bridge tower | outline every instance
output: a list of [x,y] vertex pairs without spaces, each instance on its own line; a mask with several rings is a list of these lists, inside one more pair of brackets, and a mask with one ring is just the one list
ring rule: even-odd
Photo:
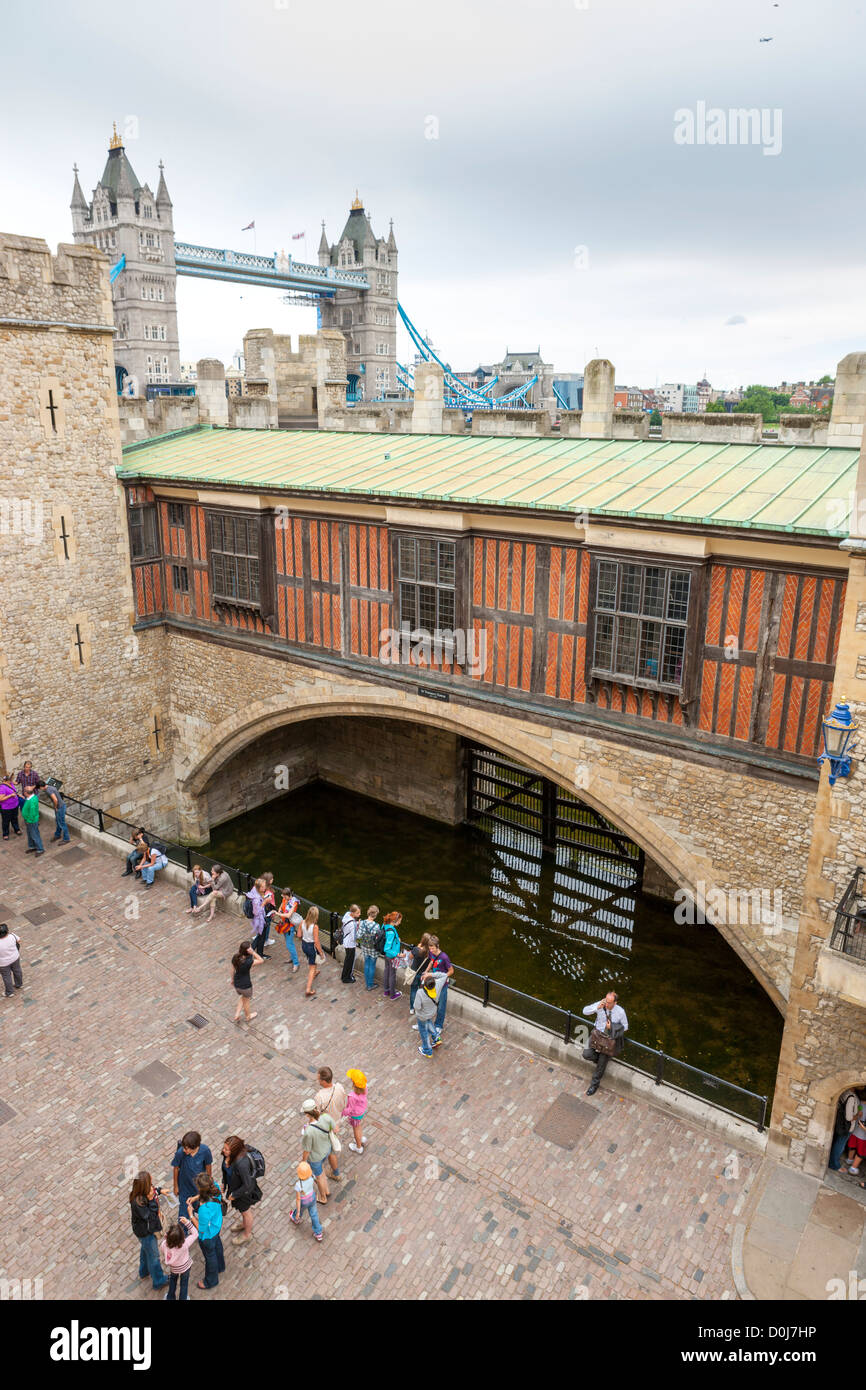
[[329,246],[323,221],[318,255],[319,265],[365,271],[371,288],[365,291],[340,289],[332,299],[323,301],[321,323],[322,328],[340,328],[346,340],[346,361],[350,396],[353,391],[358,399],[373,400],[397,389],[396,356],[398,255],[392,220],[388,239],[376,238],[362,201],[356,192],[345,227],[337,242]]
[[164,384],[180,381],[180,367],[176,301],[175,239],[171,204],[161,162],[158,188],[155,197],[147,183],[140,185],[115,126],[104,171],[88,204],[80,186],[76,164],[71,206],[74,241],[98,246],[107,253],[113,265],[123,257],[126,263],[112,284],[113,313],[117,334],[113,345],[118,391],[143,396],[147,384]]

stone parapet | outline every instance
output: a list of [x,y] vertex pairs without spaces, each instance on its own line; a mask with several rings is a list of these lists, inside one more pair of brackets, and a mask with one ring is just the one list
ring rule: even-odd
[[[779,443],[785,445],[809,445],[815,447],[824,447],[830,442],[829,435],[830,422],[826,416],[820,416],[800,414],[780,415],[778,426]],[[850,447],[851,441],[847,441]]]
[[54,257],[44,239],[0,233],[0,320],[33,321],[43,324],[83,326],[113,334],[114,328],[112,302],[108,276],[109,260],[103,252],[89,245],[60,244]]
[[763,421],[760,414],[709,412],[703,413],[667,412],[662,414],[661,438],[683,441],[760,444],[762,440]]
[[471,434],[479,436],[526,437],[543,437],[550,434],[551,426],[551,417],[547,411],[528,409],[494,409],[488,410],[477,410],[472,413]]

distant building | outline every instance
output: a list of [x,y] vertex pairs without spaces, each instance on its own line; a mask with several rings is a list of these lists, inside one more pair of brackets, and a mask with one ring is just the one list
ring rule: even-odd
[[701,379],[697,384],[698,409],[699,413],[705,412],[709,403],[712,394],[712,388],[710,383],[705,379]]
[[699,409],[699,395],[697,385],[687,385],[683,386],[683,411],[687,413],[697,413]]
[[614,409],[621,410],[626,410],[628,407],[628,392],[627,388],[615,388],[614,395]]
[[799,383],[791,394],[789,405],[792,407],[810,406],[811,402],[811,395],[809,390],[803,383]]
[[[560,373],[553,378],[552,384],[556,394],[561,400],[557,400],[557,406],[570,410],[577,410],[582,409],[583,399],[584,373]],[[563,407],[560,402],[565,402]]]
[[161,165],[158,187],[155,196],[146,183],[141,185],[128,159],[116,126],[109,146],[107,162],[89,204],[85,198],[75,169],[71,207],[74,242],[99,246],[119,269],[111,286],[116,332],[114,347],[117,393],[144,396],[146,385],[178,383],[180,370],[176,305],[176,279],[172,206]]
[[655,393],[661,404],[660,409],[669,412],[683,412],[683,400],[685,385],[681,383],[666,383],[657,387]]
[[346,341],[346,361],[350,395],[357,400],[376,400],[397,388],[396,358],[398,254],[392,222],[388,239],[375,235],[361,199],[356,192],[345,226],[337,242],[329,245],[323,222],[318,254],[319,266],[365,272],[370,290],[341,290],[332,298],[321,301],[321,328],[340,328]]
[[184,383],[195,382],[197,379],[197,367],[195,362],[180,362],[179,380]]

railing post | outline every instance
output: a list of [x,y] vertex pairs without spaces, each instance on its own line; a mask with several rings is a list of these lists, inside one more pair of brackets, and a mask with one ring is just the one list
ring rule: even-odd
[[97,808],[98,824],[98,828],[101,833],[104,833],[104,827],[103,812],[101,808]]
[[187,871],[191,872],[192,868],[191,853],[190,847],[186,847],[186,863]]
[[655,1082],[656,1086],[662,1084],[664,1072],[665,1055],[662,1051],[658,1051],[657,1056]]
[[566,1020],[564,1038],[564,1044],[569,1045],[571,1041],[571,1036],[573,1021],[573,1016],[570,1010],[566,1015]]
[[767,1097],[765,1096],[761,1098],[761,1113],[757,1127],[760,1134],[764,1131],[766,1123]]
[[484,979],[483,1006],[486,1007],[489,1005],[489,995],[490,977],[485,975]]

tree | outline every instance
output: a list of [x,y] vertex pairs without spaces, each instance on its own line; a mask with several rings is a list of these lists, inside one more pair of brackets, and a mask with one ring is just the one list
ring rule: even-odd
[[779,407],[787,407],[790,403],[790,394],[779,392],[773,392],[772,395],[773,403]]
[[821,385],[829,385],[834,383],[834,378],[829,375],[824,375],[819,379],[818,384]]
[[661,415],[658,409],[654,408],[650,415],[650,426],[656,426],[660,427],[662,423]]
[[706,409],[707,412],[721,413],[725,413],[725,405],[722,399],[708,402]]
[[744,413],[756,413],[762,416],[764,423],[774,423],[778,421],[779,411],[777,406],[769,389],[759,384],[753,384],[748,387],[738,407],[738,411]]

